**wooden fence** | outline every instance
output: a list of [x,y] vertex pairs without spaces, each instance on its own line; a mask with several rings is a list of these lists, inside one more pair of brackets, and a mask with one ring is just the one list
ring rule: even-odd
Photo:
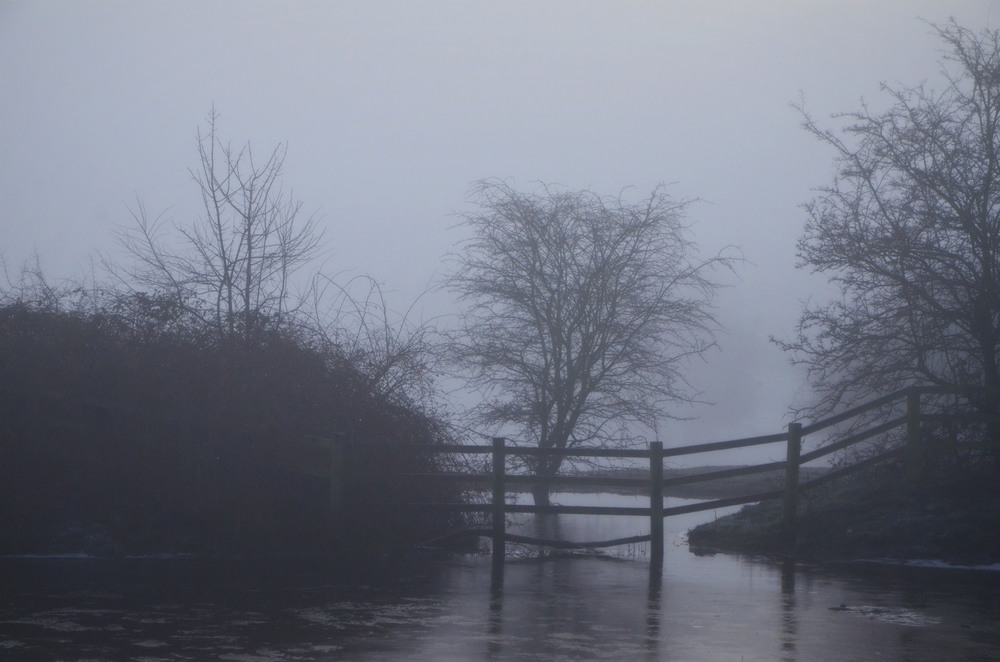
[[[488,501],[476,503],[437,503],[399,504],[404,506],[489,514],[491,527],[463,531],[492,538],[494,572],[502,573],[506,543],[513,542],[568,549],[649,543],[652,568],[662,568],[664,517],[778,499],[783,500],[783,532],[786,545],[794,544],[799,497],[804,492],[890,459],[903,459],[915,484],[919,484],[935,451],[922,431],[924,423],[969,425],[986,423],[982,389],[910,387],[808,425],[793,422],[781,433],[755,437],[667,448],[655,441],[645,449],[592,449],[548,450],[508,444],[499,437],[487,445],[405,445],[406,450],[438,455],[489,455],[489,472],[466,472],[410,474],[412,479],[459,482],[474,485],[492,496]],[[611,540],[581,542],[541,539],[506,532],[507,513],[623,515],[649,517],[649,534]],[[553,487],[585,488],[589,490],[614,489],[649,490],[649,505],[645,507],[538,505],[507,503],[508,492],[528,488],[541,480]],[[329,454],[321,467],[307,462],[273,468],[323,477],[329,484],[330,509],[336,515],[346,512],[353,442],[341,435],[330,438],[302,437],[287,442],[317,447],[321,455]],[[648,464],[647,478],[583,475],[557,475],[543,478],[521,471],[508,471],[508,457],[537,458],[557,454],[565,458],[611,458]],[[785,460],[709,471],[691,475],[664,476],[664,460],[712,452],[734,450],[783,443]],[[673,488],[719,480],[781,471],[784,481],[770,490],[665,508],[662,497]],[[800,467],[884,435],[901,432],[901,442],[872,447],[855,462],[843,462],[815,479],[800,481]],[[89,418],[122,408],[98,402],[70,400],[57,395],[44,395],[37,403],[52,420]],[[954,441],[951,451],[976,452],[984,448]],[[814,448],[803,453],[804,441],[825,432],[827,437],[812,444]],[[837,434],[828,432],[836,426],[842,426]]]
[[[915,477],[922,475],[926,455],[920,425],[929,419],[936,422],[977,420],[968,408],[943,410],[936,401],[932,412],[922,411],[924,395],[967,397],[976,391],[935,388],[908,388],[806,426],[791,422],[784,432],[771,435],[667,448],[660,442],[650,443],[646,449],[547,449],[510,445],[498,437],[489,445],[440,445],[419,447],[424,453],[491,456],[491,471],[483,473],[458,472],[408,475],[413,478],[474,484],[492,495],[489,502],[404,504],[412,507],[433,508],[490,514],[492,527],[485,529],[472,529],[462,532],[491,537],[494,576],[502,575],[506,543],[513,542],[560,548],[590,548],[649,542],[652,568],[662,568],[664,517],[776,499],[783,499],[783,532],[786,544],[794,544],[799,497],[801,493],[902,454]],[[623,515],[649,517],[650,534],[610,540],[579,542],[534,538],[506,532],[506,515],[513,513]],[[543,482],[553,487],[649,490],[649,507],[576,506],[558,505],[541,506],[507,502],[508,492]],[[571,475],[558,475],[541,478],[529,473],[507,471],[508,459],[557,455],[567,458],[610,458],[648,463],[648,478]],[[663,495],[669,488],[776,471],[784,472],[783,484],[773,490],[664,508]],[[784,442],[785,460],[664,478],[663,460],[704,453],[741,449]],[[867,453],[862,460],[841,465],[812,480],[801,481],[799,469],[803,465],[900,429],[904,431],[903,443],[887,445],[885,450]],[[331,450],[330,477],[332,508],[343,508],[345,452],[345,440],[311,440],[325,445]],[[850,432],[834,436],[834,440],[803,453],[804,438],[847,423]],[[880,421],[869,425],[868,419]]]

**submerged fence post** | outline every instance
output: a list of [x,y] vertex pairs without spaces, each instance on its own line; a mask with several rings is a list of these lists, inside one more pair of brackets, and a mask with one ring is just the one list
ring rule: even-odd
[[662,569],[664,550],[664,535],[663,528],[664,524],[663,505],[663,442],[657,441],[649,443],[650,463],[650,527],[651,545],[650,552],[651,570]]
[[501,436],[492,439],[493,451],[492,455],[493,467],[492,522],[492,583],[502,582],[505,556],[505,440]]
[[790,552],[795,543],[798,500],[799,464],[801,449],[802,425],[798,423],[789,423],[788,428],[788,433],[785,476],[785,491],[784,495],[782,535],[785,550]]

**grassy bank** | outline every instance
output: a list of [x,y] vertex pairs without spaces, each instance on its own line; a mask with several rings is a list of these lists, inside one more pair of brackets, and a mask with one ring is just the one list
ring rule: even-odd
[[[730,498],[781,489],[784,484],[784,472],[780,470],[745,476],[739,476],[671,486],[664,488],[664,496],[701,500]],[[736,468],[732,466],[703,466],[687,468],[665,468],[664,473],[664,481]],[[647,469],[619,469],[585,474],[619,478],[628,478],[648,480],[649,474]],[[826,472],[826,468],[802,467],[802,476],[803,480],[811,480]],[[610,488],[596,488],[592,491],[627,493],[647,493],[647,490],[634,490]],[[571,488],[575,491],[586,491],[579,488]]]
[[[793,556],[821,560],[884,559],[932,559],[963,564],[982,564],[1000,562],[1000,490],[993,476],[971,471],[951,471],[914,487],[897,469],[890,468],[864,474],[855,479],[830,484],[802,495],[795,545],[790,551]],[[781,502],[768,502],[747,507],[735,514],[695,528],[688,536],[692,549],[771,555],[783,554],[781,529],[782,507]]]

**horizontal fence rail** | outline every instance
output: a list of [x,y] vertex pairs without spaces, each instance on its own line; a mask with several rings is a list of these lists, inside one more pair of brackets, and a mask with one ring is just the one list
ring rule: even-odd
[[[351,478],[352,450],[382,446],[405,447],[410,452],[439,456],[489,456],[491,471],[455,473],[431,472],[407,474],[410,479],[442,481],[474,487],[491,495],[484,503],[427,503],[405,504],[414,507],[491,515],[491,528],[466,529],[465,534],[488,535],[493,539],[494,568],[502,567],[506,541],[565,549],[650,542],[652,564],[662,564],[664,517],[778,499],[783,499],[783,523],[788,544],[794,543],[799,494],[858,472],[883,461],[901,460],[916,480],[925,474],[928,449],[921,433],[922,425],[1000,424],[994,412],[982,403],[1000,400],[997,393],[975,388],[910,387],[805,425],[791,422],[783,433],[667,448],[655,441],[645,449],[584,448],[548,449],[508,444],[498,437],[491,444],[467,445],[460,444],[426,445],[367,441],[357,443],[345,437],[295,436],[282,441],[327,451],[325,462],[269,464],[272,469],[319,477],[328,481],[330,509],[334,514],[346,512],[347,486]],[[505,515],[513,513],[621,515],[649,517],[650,535],[584,543],[526,537],[505,531]],[[550,486],[625,489],[650,493],[648,507],[536,505],[507,503],[507,492],[543,482]],[[540,476],[507,471],[507,458],[554,457],[582,459],[593,458],[628,459],[648,463],[647,477],[568,475]],[[786,459],[748,466],[705,471],[697,474],[664,477],[664,459],[748,448],[784,442]],[[664,490],[768,472],[784,474],[783,484],[770,490],[664,508]],[[68,398],[55,391],[29,396],[6,390],[0,397],[24,401],[24,406],[53,412],[53,421],[70,421],[68,414],[103,415],[111,411],[144,417],[155,417],[157,411],[93,400]],[[828,471],[818,477],[800,481],[800,467],[884,435],[901,432],[901,443]],[[847,430],[808,452],[801,451],[804,439],[848,422]],[[954,445],[973,451],[988,450],[981,444],[954,441]],[[211,424],[233,426],[220,420]],[[931,397],[927,408],[921,400]]]
[[[404,504],[412,507],[491,515],[492,527],[467,529],[457,533],[492,537],[494,574],[502,573],[506,542],[538,545],[560,549],[590,548],[650,542],[653,567],[662,565],[664,517],[779,499],[783,500],[783,528],[787,545],[794,544],[799,494],[844,477],[881,462],[902,457],[908,463],[917,464],[922,456],[920,423],[966,423],[985,420],[983,414],[966,409],[948,413],[921,411],[921,397],[928,395],[973,396],[982,392],[970,389],[918,388],[911,387],[806,425],[791,422],[785,432],[740,439],[664,448],[661,442],[650,443],[647,449],[545,449],[508,444],[498,437],[489,445],[406,445],[407,450],[436,455],[469,456],[490,455],[492,470],[484,472],[432,472],[405,474],[407,478],[439,481],[468,486],[491,494],[490,500],[482,503],[424,503]],[[511,513],[638,516],[650,518],[650,534],[612,540],[581,542],[535,538],[506,532],[505,517]],[[574,506],[507,503],[507,492],[541,483],[552,487],[605,488],[649,491],[649,507]],[[568,458],[606,458],[648,461],[648,477],[632,477],[555,474],[551,476],[508,472],[507,459],[513,457],[528,458],[549,456]],[[784,442],[786,460],[702,472],[695,474],[664,477],[663,460],[669,458],[752,447]],[[784,476],[783,485],[772,490],[669,507],[663,507],[663,490],[764,473],[778,473]],[[828,470],[818,477],[800,481],[799,467],[897,430],[904,430],[903,443],[847,465]],[[336,505],[344,488],[339,483],[345,471],[344,439],[305,438],[300,441],[331,450],[330,468],[299,469],[301,473],[328,476],[331,484],[331,506]],[[884,419],[821,445],[809,452],[801,452],[804,438],[849,421],[863,421],[880,411]],[[365,446],[379,446],[379,442],[365,442]]]

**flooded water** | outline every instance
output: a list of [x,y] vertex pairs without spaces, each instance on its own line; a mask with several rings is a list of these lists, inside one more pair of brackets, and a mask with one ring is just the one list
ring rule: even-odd
[[[645,545],[612,549],[605,555],[539,560],[528,557],[534,550],[513,550],[501,590],[491,590],[489,557],[408,559],[345,585],[320,568],[296,561],[213,561],[182,559],[0,559],[0,660],[225,660],[244,662],[327,660],[457,660],[658,660],[691,661],[1000,660],[1000,573],[857,564],[834,567],[784,565],[729,555],[696,556],[688,551],[683,532],[714,514],[703,513],[666,520],[666,554],[662,578],[651,582]],[[563,515],[558,522],[559,534],[573,540],[609,539],[644,533],[649,523],[642,519]],[[565,495],[556,498],[564,503],[642,504],[630,497]],[[536,523],[526,517],[511,529],[532,535]]]

